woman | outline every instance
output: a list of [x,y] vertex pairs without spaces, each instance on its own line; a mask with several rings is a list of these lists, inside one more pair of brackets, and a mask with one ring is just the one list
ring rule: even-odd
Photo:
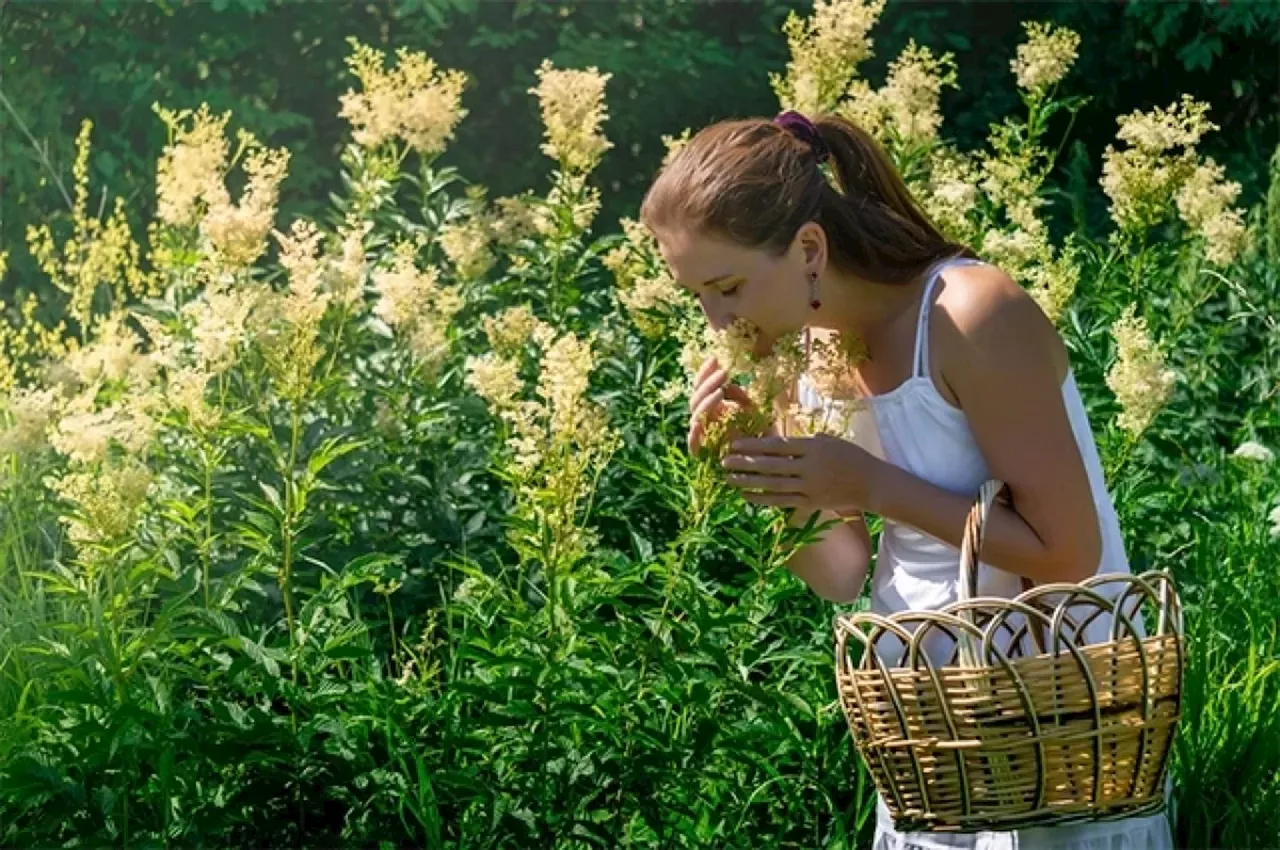
[[[640,212],[678,283],[696,294],[710,324],[720,330],[741,319],[757,328],[758,354],[804,327],[821,336],[860,340],[865,357],[854,368],[856,390],[871,418],[846,439],[831,436],[736,439],[724,461],[728,480],[753,502],[795,509],[789,521],[802,526],[814,511],[824,520],[843,518],[818,541],[796,552],[787,566],[821,596],[835,602],[853,602],[863,590],[872,549],[863,511],[883,518],[871,591],[872,609],[883,613],[940,608],[955,599],[962,528],[981,483],[995,477],[1009,485],[1010,504],[994,506],[985,532],[979,594],[1012,597],[1028,582],[1076,582],[1100,572],[1129,572],[1120,530],[1063,341],[1032,298],[1009,276],[944,238],[920,211],[887,156],[867,133],[843,118],[823,115],[816,124],[789,111],[772,120],[727,120],[698,132],[658,175]],[[882,798],[878,801],[875,850],[948,847],[1143,850],[1173,848],[1169,819],[1164,813],[1115,821],[963,835],[896,832]],[[688,442],[696,452],[710,423],[750,401],[715,360],[708,360],[696,377]],[[813,409],[830,404],[807,373],[795,389],[801,406]],[[820,166],[829,161],[839,189],[831,185]]]

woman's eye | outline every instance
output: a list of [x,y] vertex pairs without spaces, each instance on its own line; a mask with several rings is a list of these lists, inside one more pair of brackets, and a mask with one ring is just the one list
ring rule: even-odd
[[741,288],[742,284],[741,282],[735,282],[732,286],[722,289],[722,295],[729,296],[734,294]]

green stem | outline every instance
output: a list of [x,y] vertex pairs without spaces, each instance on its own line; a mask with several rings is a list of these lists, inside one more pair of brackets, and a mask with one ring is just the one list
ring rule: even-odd
[[290,409],[291,426],[290,445],[287,465],[283,472],[283,479],[285,491],[282,535],[283,557],[281,572],[281,586],[291,650],[291,664],[292,678],[295,686],[298,682],[296,656],[296,627],[294,619],[291,588],[291,577],[294,554],[293,539],[294,513],[297,502],[294,474],[300,438],[300,417],[297,402]]
[[396,667],[399,663],[399,653],[396,629],[393,610],[390,601],[390,593],[385,593],[384,598],[387,611],[389,624],[392,648],[392,669],[398,676],[401,671]]
[[211,608],[210,567],[210,553],[213,535],[212,518],[213,507],[212,492],[212,461],[207,454],[207,443],[201,450],[204,463],[204,508],[205,518],[204,539],[201,546],[202,566],[205,608]]

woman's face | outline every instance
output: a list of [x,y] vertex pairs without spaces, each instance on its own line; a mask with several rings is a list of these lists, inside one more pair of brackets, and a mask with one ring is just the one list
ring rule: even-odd
[[692,292],[698,298],[708,322],[715,330],[723,330],[738,319],[744,319],[758,328],[760,340],[757,353],[766,353],[778,339],[803,327],[808,317],[809,303],[807,269],[799,233],[791,249],[779,257],[763,250],[744,247],[723,239],[681,229],[673,229],[655,234],[660,250],[677,284]]

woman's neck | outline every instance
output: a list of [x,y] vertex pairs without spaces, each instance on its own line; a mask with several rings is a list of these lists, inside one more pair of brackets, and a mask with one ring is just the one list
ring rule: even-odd
[[886,333],[904,319],[918,305],[927,276],[927,271],[911,282],[898,284],[883,284],[865,280],[852,275],[833,270],[822,283],[820,294],[821,305],[810,322],[811,326],[835,331],[843,336],[852,335],[862,341],[872,359]]

